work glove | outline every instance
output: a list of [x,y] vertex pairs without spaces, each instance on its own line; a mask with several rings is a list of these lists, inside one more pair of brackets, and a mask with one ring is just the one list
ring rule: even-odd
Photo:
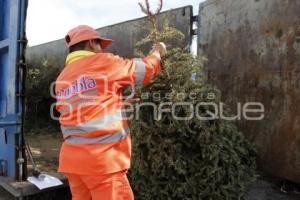
[[162,42],[158,42],[160,43],[156,43],[153,47],[152,52],[151,50],[151,54],[153,54],[159,58],[159,59],[167,53],[167,49],[165,44]]

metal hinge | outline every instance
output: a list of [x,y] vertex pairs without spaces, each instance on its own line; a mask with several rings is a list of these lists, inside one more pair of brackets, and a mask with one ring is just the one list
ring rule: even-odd
[[17,42],[22,43],[26,45],[27,45],[28,41],[27,38],[25,38],[17,40]]
[[192,22],[198,22],[198,17],[200,16],[197,15],[192,17]]
[[23,93],[16,93],[16,97],[25,97],[27,96]]
[[198,15],[194,16],[192,18],[192,24],[191,22],[192,26],[191,35],[194,36],[192,35],[197,35],[198,33],[198,17],[199,19]]
[[22,60],[20,60],[17,65],[21,67],[26,67],[27,66],[26,62],[25,62]]
[[193,35],[197,35],[198,33],[198,29],[192,29],[191,35],[192,34]]

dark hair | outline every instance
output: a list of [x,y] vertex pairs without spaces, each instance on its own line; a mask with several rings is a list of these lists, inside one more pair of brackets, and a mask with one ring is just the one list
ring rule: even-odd
[[[88,40],[84,41],[83,41],[79,43],[72,45],[69,49],[69,53],[71,53],[75,51],[84,50],[88,42]],[[92,41],[96,42],[96,44],[100,44],[101,46],[101,40],[96,39]]]
[[69,46],[69,53],[71,53],[75,51],[84,50],[88,42],[89,41],[83,41],[81,42],[80,42],[71,46],[70,48]]

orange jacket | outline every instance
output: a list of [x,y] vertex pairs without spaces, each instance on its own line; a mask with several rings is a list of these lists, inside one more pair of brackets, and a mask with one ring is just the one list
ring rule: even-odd
[[125,170],[130,167],[131,145],[130,131],[126,117],[122,113],[123,102],[122,99],[122,90],[126,87],[132,85],[144,85],[150,82],[153,77],[160,72],[160,61],[156,56],[151,55],[143,59],[124,59],[109,53],[94,53],[83,51],[80,51],[69,54],[67,59],[66,66],[57,79],[55,89],[57,101],[56,109],[60,112],[60,122],[64,140],[61,148],[59,166],[59,172],[86,175],[101,175]]

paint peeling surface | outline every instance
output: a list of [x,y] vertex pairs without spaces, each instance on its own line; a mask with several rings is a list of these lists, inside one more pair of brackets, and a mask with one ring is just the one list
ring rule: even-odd
[[265,119],[260,121],[253,121],[241,120],[239,125],[244,133],[257,144],[259,155],[258,161],[260,169],[269,175],[300,182],[300,63],[300,0],[209,0],[200,5],[199,23],[200,31],[198,38],[199,53],[203,53],[208,56],[209,62],[207,67],[208,77],[211,82],[219,87],[223,94],[223,100],[231,106],[233,113],[236,112],[236,103],[261,102],[265,107]]

